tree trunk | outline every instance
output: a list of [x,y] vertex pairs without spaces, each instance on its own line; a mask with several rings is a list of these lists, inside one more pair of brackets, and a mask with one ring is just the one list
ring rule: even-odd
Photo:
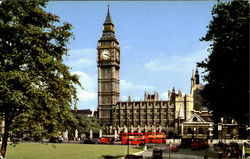
[[6,119],[6,115],[5,118],[5,124],[3,138],[1,148],[1,155],[4,159],[6,153],[7,147],[7,143],[9,135],[9,128],[10,124],[8,120]]

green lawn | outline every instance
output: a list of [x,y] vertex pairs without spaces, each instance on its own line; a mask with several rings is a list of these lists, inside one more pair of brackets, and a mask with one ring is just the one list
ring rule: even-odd
[[[9,145],[8,144],[7,151],[5,158],[8,159],[94,159],[103,158],[103,155],[111,155],[117,158],[124,156],[127,152],[127,146],[125,145],[102,145],[96,144],[92,145],[88,144],[54,144],[50,143],[46,145],[47,144],[31,143],[20,143],[14,147],[13,147]],[[142,148],[137,148],[133,146],[130,146],[130,154],[142,151]]]

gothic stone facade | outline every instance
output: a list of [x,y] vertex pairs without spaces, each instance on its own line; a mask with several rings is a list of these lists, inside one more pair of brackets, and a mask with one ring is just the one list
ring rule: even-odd
[[[174,88],[173,91],[169,91],[169,99],[171,100],[166,101],[158,100],[158,94],[156,91],[153,96],[146,92],[145,91],[144,101],[131,101],[131,97],[129,97],[129,100],[125,102],[117,102],[116,107],[114,107],[112,115],[113,123],[114,126],[125,127],[136,127],[134,128],[140,127],[141,131],[150,131],[162,129],[164,131],[175,133],[177,133],[178,123],[177,124],[178,119],[185,120],[189,117],[191,112],[192,108],[193,101],[189,94],[182,97],[180,90],[176,95]],[[150,129],[147,128],[150,127]]]

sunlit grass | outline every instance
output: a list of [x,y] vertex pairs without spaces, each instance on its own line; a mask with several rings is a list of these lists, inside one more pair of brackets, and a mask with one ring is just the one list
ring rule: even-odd
[[[5,158],[8,159],[96,159],[103,158],[104,155],[109,155],[113,156],[117,158],[124,156],[127,152],[127,146],[125,145],[100,145],[92,144],[94,145],[88,144],[56,144],[48,143],[50,144],[30,143],[21,143],[13,147],[9,145],[8,144],[7,152]],[[130,146],[130,154],[138,152],[142,150],[141,148],[138,149],[134,146]]]

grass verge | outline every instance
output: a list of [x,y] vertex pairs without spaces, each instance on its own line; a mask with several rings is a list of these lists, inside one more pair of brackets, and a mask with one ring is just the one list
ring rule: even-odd
[[[8,145],[7,149],[6,158],[7,159],[101,159],[106,155],[113,156],[116,158],[118,158],[126,155],[127,151],[127,146],[125,145],[106,145],[92,144],[94,145],[88,144],[56,144],[48,143],[50,144],[30,143],[20,143],[14,147]],[[142,151],[142,147],[137,148],[134,146],[129,146],[130,154],[132,154],[141,151]]]

